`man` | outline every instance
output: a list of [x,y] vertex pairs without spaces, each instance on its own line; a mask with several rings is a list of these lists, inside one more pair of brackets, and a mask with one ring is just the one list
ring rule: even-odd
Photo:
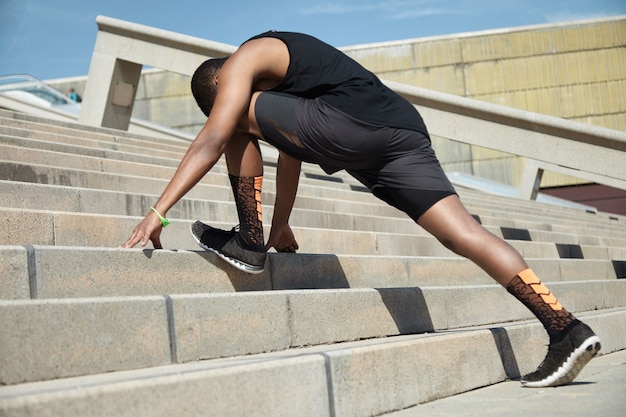
[[[310,36],[284,32],[267,32],[248,40],[230,58],[209,60],[199,67],[192,80],[192,92],[208,120],[186,153],[176,173],[157,202],[122,247],[145,246],[149,240],[159,249],[161,228],[169,222],[165,217],[168,210],[212,168],[221,156],[225,154],[241,228],[224,232],[197,221],[192,227],[192,234],[201,247],[212,251],[241,270],[252,273],[263,272],[266,250],[273,247],[278,251],[295,252],[299,247],[288,223],[297,190],[301,161],[317,163],[328,173],[344,169],[369,188],[379,198],[403,211],[451,250],[472,260],[532,311],[551,337],[547,357],[536,371],[522,377],[522,384],[531,387],[555,386],[570,383],[600,348],[600,340],[589,327],[579,321],[561,305],[512,247],[483,228],[464,208],[433,152],[427,130],[419,114],[412,105],[384,86],[376,76],[336,49]],[[261,138],[279,149],[276,183],[276,200],[269,239],[265,246],[262,225],[261,193],[263,170],[257,138]]]
[[69,98],[75,102],[79,103],[83,100],[82,99],[75,90],[74,88],[70,88],[67,95],[68,97]]

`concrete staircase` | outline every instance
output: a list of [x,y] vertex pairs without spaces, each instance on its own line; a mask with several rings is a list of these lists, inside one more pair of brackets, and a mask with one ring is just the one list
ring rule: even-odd
[[[470,262],[451,253],[400,212],[381,203],[347,175],[327,176],[315,166],[305,165],[291,223],[301,247],[299,254],[269,254],[265,273],[251,277],[232,268],[213,255],[198,249],[188,231],[195,218],[226,228],[237,224],[236,213],[224,165],[219,165],[167,215],[174,221],[161,235],[166,250],[117,249],[148,210],[170,179],[189,143],[48,120],[0,110],[0,416],[246,416],[333,417],[381,415],[513,378],[534,369],[544,357],[547,338],[540,324],[517,301]],[[626,347],[626,218],[604,213],[595,214],[457,189],[466,206],[489,230],[511,242],[565,306],[591,325],[602,338],[604,355]],[[276,161],[270,154],[265,165],[264,219],[271,219]]]

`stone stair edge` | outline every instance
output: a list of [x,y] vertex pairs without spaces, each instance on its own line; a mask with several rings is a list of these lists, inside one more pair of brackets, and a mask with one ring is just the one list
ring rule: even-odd
[[[140,194],[145,194],[146,190],[132,190],[132,183],[123,183],[127,181],[141,180],[142,187],[145,181],[151,182],[160,181],[154,190],[160,190],[164,188],[165,180],[155,180],[151,178],[127,175],[119,175],[93,171],[74,170],[74,176],[83,178],[84,184],[55,184],[36,182],[27,182],[28,178],[14,178],[2,180],[7,181],[53,187],[57,185],[79,189],[86,188],[96,191],[106,191]],[[371,202],[357,202],[353,200],[341,200],[322,197],[311,197],[307,191],[314,189],[319,190],[319,188],[304,183],[300,190],[304,190],[296,199],[296,208],[305,208],[316,210],[327,211],[321,208],[311,207],[321,201],[328,202],[328,211],[333,211],[332,206],[336,204],[347,205],[347,209],[343,211],[359,215],[353,208],[370,207],[381,213],[377,216],[390,217],[398,217],[406,219],[405,215],[398,210],[381,203]],[[186,199],[203,199],[202,196],[209,194],[209,190],[215,187],[222,191],[223,197],[218,200],[225,201],[232,201],[230,186],[202,182],[187,195]],[[35,176],[40,179],[48,173],[62,179],[68,177],[65,171],[57,173],[36,169],[44,165],[30,164],[31,165],[21,164],[29,177]],[[541,233],[562,233],[550,229],[559,225],[555,223],[545,222],[545,216],[543,224],[536,223],[532,224],[527,220],[527,230],[534,230]],[[593,228],[587,224],[585,228],[574,232],[573,228],[580,228],[580,226],[567,226],[573,234],[588,234]],[[500,217],[483,216],[481,219],[484,225],[486,219],[493,221],[501,220],[501,226],[505,227],[506,222]],[[271,189],[273,184],[270,179],[270,189],[264,192],[265,199],[273,200],[274,194]],[[87,177],[82,176],[83,171],[95,177],[98,181],[92,181]],[[606,234],[617,236],[619,232],[610,229]],[[106,181],[107,176],[119,181]],[[0,160],[0,169],[4,163]],[[119,187],[112,186],[119,183]],[[367,210],[359,214],[366,214]],[[7,164],[14,165],[11,161]],[[218,196],[211,194],[214,198]]]
[[[89,146],[67,143],[60,141],[51,141],[28,135],[28,130],[17,130],[24,134],[13,136],[6,132],[4,133],[0,132],[0,137],[15,139],[24,139],[29,140],[33,143],[39,143],[43,151],[54,152],[46,148],[46,144],[66,144],[70,146],[66,149],[79,148],[94,149],[99,151],[104,148],[96,146]],[[332,176],[327,174],[315,164],[303,163],[303,172],[312,175],[323,177],[333,177],[337,183],[340,179],[345,182],[347,180],[357,185],[358,182],[346,173],[333,174]],[[276,162],[271,158],[268,159],[264,158],[264,164],[266,169],[270,169],[275,168]],[[166,159],[173,159],[180,161],[183,153],[186,152],[188,145],[179,151],[174,151],[175,157]],[[142,146],[134,146],[130,149],[138,150],[145,149],[152,152],[153,148]],[[86,138],[84,141],[85,144],[98,143],[98,141],[90,141]],[[118,142],[115,142],[114,145],[122,145]],[[61,139],[65,135],[58,135]],[[68,136],[69,139],[76,136]],[[84,138],[76,137],[79,140]],[[104,149],[111,149],[109,146]],[[68,151],[63,153],[70,154]],[[6,145],[9,146],[17,146],[15,145]],[[151,143],[147,141],[149,145]]]
[[[141,180],[147,183],[159,182],[158,190],[163,190],[169,180],[169,176],[158,177],[148,176],[141,172],[133,173],[120,173],[91,169],[83,169],[59,167],[38,163],[19,162],[0,159],[0,170],[5,168],[7,176],[1,180],[28,184],[45,185],[53,186],[58,185],[69,186],[77,188],[86,188],[137,193],[132,190],[115,190],[111,188],[106,188],[107,182],[97,177],[111,178],[113,184],[122,183],[126,180]],[[364,198],[354,199],[354,194],[370,194],[365,192],[355,191],[350,184],[344,184],[340,187],[334,186],[328,187],[327,181],[304,178],[300,182],[299,193],[305,195],[314,194],[317,198],[326,200],[337,199],[342,195],[341,201],[351,202],[356,200],[361,204],[365,204],[386,207],[390,207],[372,196],[366,202]],[[231,187],[227,176],[222,172],[213,171],[206,174],[198,184],[200,186],[226,187],[230,192]],[[78,184],[57,184],[52,182],[56,177],[65,180],[74,176],[81,180],[89,182],[89,178],[96,178],[90,182],[96,183],[99,181],[104,183],[99,187],[95,185],[90,186]],[[264,176],[264,194],[271,193],[275,190],[275,179],[273,175]],[[328,191],[329,197],[320,197],[316,195],[324,194],[324,189]],[[168,167],[172,173],[176,171],[174,167]],[[317,190],[313,194],[310,190]],[[10,173],[11,178],[7,178]],[[49,182],[41,182],[45,180]]]
[[[462,197],[466,204],[469,202],[481,201],[484,207],[483,212],[486,212],[488,206],[493,207],[498,209],[502,209],[502,203],[484,203],[484,196],[478,197],[464,196]],[[564,209],[562,210],[550,206],[542,205],[540,210],[535,205],[535,211],[539,211],[537,215],[545,215],[546,212],[553,212],[563,218],[563,213],[568,211]],[[523,204],[524,209],[515,209],[515,211],[524,213],[528,215],[529,210],[527,206],[529,202],[524,202],[522,203],[513,199],[507,199],[505,200],[510,206],[509,210],[510,210]],[[341,178],[340,184],[348,187],[354,191],[353,187],[359,184],[353,184],[345,183],[345,179]],[[337,182],[335,181],[330,181],[322,180],[324,185],[331,185],[336,186]],[[619,217],[608,214],[610,221],[619,221]],[[170,168],[174,168],[178,161],[177,159],[172,159]],[[578,211],[573,211],[572,214],[579,218],[581,213]],[[490,196],[490,199],[497,199],[497,196]],[[587,217],[585,221],[589,221],[594,220]],[[468,190],[464,190],[461,194],[466,194]],[[303,177],[307,178],[307,174],[305,171]],[[532,204],[540,204],[535,202],[530,202]],[[321,181],[315,179],[311,181]],[[602,212],[600,216],[604,216]],[[97,157],[103,157],[101,155]],[[302,182],[306,182],[306,179]],[[489,214],[493,213],[487,212]]]
[[[105,248],[109,247],[116,248],[129,236],[130,232],[140,219],[136,217],[89,214],[78,214],[70,212],[50,212],[26,211],[14,209],[0,209],[0,213],[10,226],[0,236],[0,242],[5,245],[31,245]],[[301,246],[298,256],[308,253],[315,254],[376,255],[388,255],[422,257],[435,256],[442,257],[458,257],[440,244],[436,239],[418,228],[414,234],[409,234],[406,230],[401,234],[384,231],[336,229],[293,226],[293,229]],[[615,260],[626,259],[626,248],[621,247],[584,245],[562,245],[552,242],[523,241],[507,240],[526,258],[569,258],[573,256],[560,252],[560,246],[580,254],[575,256],[586,260],[594,259]],[[197,250],[198,247],[189,234],[189,228],[194,220],[179,220],[165,230],[162,239],[165,250]],[[228,229],[236,223],[211,222],[212,226]],[[37,237],[32,239],[32,227],[37,229]],[[269,226],[265,226],[265,232],[269,234]],[[30,219],[24,224],[24,218]]]
[[122,130],[97,126],[93,126],[82,124],[77,121],[73,122],[62,121],[8,110],[0,109],[0,126],[2,126],[2,120],[15,121],[27,123],[33,123],[38,127],[45,128],[48,124],[62,129],[66,129],[70,132],[75,132],[79,133],[85,131],[105,135],[143,139],[149,141],[159,141],[170,142],[174,144],[179,143],[183,146],[188,145],[190,141],[176,138],[168,139],[139,134]]
[[48,144],[59,145],[64,145],[72,147],[87,149],[91,149],[95,151],[116,151],[122,153],[171,159],[180,160],[183,156],[186,149],[175,150],[171,150],[166,146],[142,146],[131,144],[131,140],[121,142],[96,140],[77,136],[67,136],[58,134],[35,132],[28,130],[23,130],[12,128],[4,128],[4,133],[0,133],[0,138],[4,143],[12,141],[23,142],[24,139],[44,146]]
[[[588,230],[591,226],[599,231],[603,231],[608,227],[610,231],[620,227],[621,225],[605,221],[590,222],[579,218],[570,219],[566,217],[560,216],[551,217],[548,213],[544,213],[540,216],[533,216],[534,220],[543,219],[539,224],[546,224],[545,219],[550,218],[552,224],[566,224],[576,227],[585,226]],[[95,193],[107,193],[128,194],[123,191],[111,191],[103,189],[97,189],[81,187],[76,187],[60,185],[53,185],[27,182],[4,180],[0,180],[0,186],[9,187],[37,187],[43,190],[64,190],[77,193],[81,191]],[[485,216],[485,218],[494,219],[502,219],[503,223],[508,223],[505,213],[510,215],[513,213],[507,212],[502,212],[496,216],[497,212],[491,211],[491,216]],[[371,195],[364,192],[364,195],[369,201],[365,202],[372,207],[388,207],[381,202],[371,201]],[[138,193],[132,193],[131,196],[135,198],[139,198],[143,197],[155,199],[157,194],[145,195]],[[484,211],[479,207],[474,207],[470,205],[468,208],[472,213],[476,213],[480,217]],[[215,201],[211,200],[202,199],[197,201],[209,204],[219,202],[220,200]],[[529,216],[523,216],[524,211],[520,210],[522,214],[516,217],[530,221]],[[304,186],[303,188],[310,190],[314,190],[320,187],[312,187]],[[188,198],[183,198],[178,204],[179,207],[181,202],[188,201]],[[404,216],[397,210],[399,220]],[[301,197],[307,197],[309,193],[305,191]],[[268,203],[264,207],[272,208],[272,204]],[[355,202],[353,200],[343,200],[349,203]],[[541,230],[548,231],[545,227],[540,227]],[[356,191],[355,195],[362,194]],[[269,189],[268,195],[272,193]],[[407,215],[405,219],[410,220]],[[330,197],[326,200],[333,200]],[[174,205],[173,213],[176,210]],[[210,184],[204,184],[210,187]],[[315,197],[319,199],[323,197]]]
[[[29,196],[27,200],[22,200],[18,207],[3,207],[0,211],[5,213],[6,219],[16,218],[18,214],[23,213],[35,218],[48,218],[53,222],[57,219],[74,216],[77,220],[84,219],[90,228],[94,228],[93,222],[110,223],[112,219],[128,224],[129,230],[139,221],[148,210],[155,197],[146,196],[142,199],[137,195],[130,201],[124,193],[112,191],[96,191],[73,187],[36,185],[23,183],[11,184],[12,191],[5,190],[5,194],[12,195],[20,190],[32,189],[22,196]],[[292,227],[299,229],[323,229],[331,233],[346,231],[407,236],[418,236],[431,237],[408,217],[390,217],[367,213],[359,214],[299,208],[297,204],[292,216]],[[230,201],[215,201],[197,200],[186,198],[173,207],[168,216],[176,222],[166,231],[181,230],[196,219],[225,225],[236,224],[237,220],[231,207],[234,203]],[[597,230],[586,228],[576,233],[567,233],[528,229],[520,229],[528,234],[531,242],[544,242],[586,246],[595,246],[624,247],[624,240],[619,232],[607,233]],[[505,237],[506,226],[485,224],[486,229],[501,237]],[[266,206],[264,213],[267,219],[271,218],[273,211],[271,206]],[[46,196],[52,189],[56,190],[53,195],[52,200]],[[124,211],[132,208],[133,213],[118,212],[121,207]],[[342,220],[348,215],[352,220],[347,223]],[[186,230],[183,234],[176,234],[183,238],[188,234]],[[80,223],[75,223],[73,228],[82,227]],[[50,223],[48,227],[59,226],[55,223]],[[63,229],[57,229],[57,233],[63,233]]]
[[[10,413],[28,412],[42,416],[59,416],[70,405],[84,416],[101,415],[91,404],[97,395],[100,410],[122,404],[120,415],[134,416],[141,412],[159,416],[163,411],[182,416],[196,414],[182,405],[190,401],[194,404],[201,402],[199,409],[219,410],[221,416],[235,417],[228,409],[234,399],[244,395],[255,411],[264,410],[263,415],[317,417],[375,415],[404,408],[517,377],[531,370],[541,359],[543,352],[537,348],[547,340],[539,324],[522,322],[436,334],[396,336],[382,340],[369,340],[288,350],[288,351],[164,366],[0,387],[0,408]],[[624,337],[611,337],[626,320],[625,312],[621,310],[580,315],[603,339],[603,354],[623,349]],[[314,367],[297,365],[311,360],[311,355],[318,360]],[[303,397],[293,388],[314,394]],[[271,409],[263,408],[269,402],[277,407]],[[278,372],[266,373],[275,366],[279,367]],[[220,395],[207,397],[207,393],[216,391]],[[376,365],[382,362],[388,363],[382,369]],[[271,388],[266,384],[269,377],[273,382]],[[458,376],[451,380],[450,374]]]
[[[120,132],[125,133],[131,136],[137,136],[142,137],[141,135],[137,135],[130,133],[122,131],[118,131],[113,129],[103,129],[106,130],[111,130],[115,133],[116,132]],[[76,124],[72,124],[78,129],[85,126],[77,123]],[[494,198],[496,199],[499,197],[497,196],[490,196],[490,198]],[[44,121],[45,121],[48,119],[42,118],[38,118]],[[146,136],[145,137],[145,138],[149,139],[152,137]],[[343,175],[351,179],[347,174]]]
[[[548,208],[544,211],[535,215],[530,214],[528,209],[520,208],[518,203],[515,213],[518,213],[530,221],[534,218],[540,217],[544,218],[554,212],[554,219],[570,220],[583,224],[599,225],[597,227],[609,228],[620,226],[620,223],[613,223],[613,219],[605,219],[598,217],[591,218],[583,217],[582,213],[578,213],[574,216],[564,216],[557,210],[551,210]],[[486,204],[482,203],[477,204],[470,199],[464,198],[463,200],[477,216],[481,216],[487,218],[505,218],[514,213],[511,209],[501,206],[493,206],[498,211],[490,210]],[[352,185],[344,184],[343,191],[339,191],[336,187],[326,188],[331,194],[340,193],[345,193],[346,201],[364,201],[369,204],[388,207],[386,205],[378,201],[368,193],[363,193],[354,190]],[[301,189],[304,196],[307,194],[306,190],[315,190],[316,195],[322,194],[325,186],[330,184],[324,181],[320,186],[319,182],[304,180]],[[45,166],[37,164],[30,166],[9,161],[9,164],[24,166],[32,174],[32,167]],[[120,174],[114,178],[143,178],[139,176]],[[115,174],[106,174],[99,171],[83,170],[94,175],[117,175]],[[35,185],[55,187],[55,185],[50,184],[30,183]],[[267,181],[269,188],[272,188],[273,182],[271,176]],[[218,173],[209,174],[217,179]],[[209,184],[205,181],[203,184],[209,186],[213,184]],[[73,171],[80,174],[81,170]],[[358,199],[352,198],[358,195]],[[507,216],[503,216],[506,212]]]
[[[119,136],[131,138],[137,138],[145,141],[149,143],[155,140],[159,141],[162,140],[168,143],[168,139],[157,138],[113,129],[93,127],[79,124],[77,123],[71,124],[70,122],[72,132],[79,133],[82,129],[95,130],[93,131],[103,130],[105,135]],[[328,176],[318,166],[306,163],[304,163],[303,166],[322,176]],[[53,120],[43,119],[40,125],[41,126],[45,127],[45,123],[49,121],[52,123],[58,123],[61,125],[67,124],[64,122],[58,122]],[[344,179],[357,182],[353,178],[346,174],[340,175],[339,176]],[[275,166],[275,161],[271,160],[265,161],[267,167]],[[192,141],[182,141],[182,147],[186,149],[191,142]],[[179,139],[172,139],[173,143],[177,145],[181,143]],[[3,118],[0,113],[0,122]]]
[[[489,197],[497,198],[497,196],[491,196]],[[80,125],[79,124],[79,126],[80,126]]]
[[[94,162],[102,161],[102,163],[96,163],[98,169],[78,169],[65,167],[48,164],[34,164],[43,167],[47,167],[58,170],[65,169],[70,170],[91,172],[100,174],[109,172],[101,170],[105,165],[114,164],[132,164],[137,170],[137,166],[143,165],[155,169],[159,167],[165,167],[173,172],[177,168],[180,158],[167,158],[148,156],[137,154],[132,154],[115,150],[108,150],[96,149],[89,155],[84,155],[78,152],[69,154],[58,150],[47,150],[46,152],[82,158],[93,158]],[[325,179],[326,176],[318,175],[305,168],[302,173],[301,178],[301,183],[306,184],[324,186],[327,188],[334,188],[355,191],[355,190],[364,191],[365,187],[362,186],[354,180],[350,180],[346,178],[337,178],[341,181]],[[226,172],[225,163],[220,159],[220,163],[210,172],[206,175],[217,176],[222,176]],[[264,177],[269,181],[273,181],[275,169],[271,166],[266,166]],[[13,161],[5,161],[9,163],[19,164],[28,166],[30,163],[26,161],[19,162]],[[15,149],[24,149],[26,148],[13,144],[7,145]],[[113,156],[116,154],[120,155],[120,158],[114,159],[104,156]],[[159,165],[155,165],[155,162],[167,162],[167,164]],[[137,173],[133,174],[118,174],[123,175],[141,176]],[[172,176],[164,176],[163,179],[168,179]],[[90,151],[93,148],[82,148]],[[28,149],[38,149],[30,147]]]
[[[229,266],[212,253],[201,250],[153,250],[149,249],[87,248],[30,245],[26,246],[0,246],[5,268],[0,269],[0,299],[24,299],[77,298],[108,296],[145,296],[157,294],[222,293],[257,291],[303,289],[390,288],[491,286],[496,284],[482,270],[462,257],[375,255],[327,254],[287,254],[269,253],[265,273],[252,277]],[[555,283],[596,281],[623,282],[625,261],[618,262],[608,259],[557,259],[527,258],[528,264],[544,282]]]
[[[370,289],[299,290],[221,294],[190,294],[153,296],[1,301],[0,310],[10,322],[0,323],[4,333],[13,337],[3,343],[3,385],[80,375],[84,372],[114,371],[164,364],[285,350],[291,348],[427,332],[437,332],[531,319],[533,315],[498,286],[470,287],[449,287]],[[553,284],[559,290],[570,288],[570,293],[593,289],[594,293],[619,289],[626,294],[626,284],[619,285],[594,282]],[[580,304],[571,309],[572,300],[561,297],[570,310],[577,314],[593,311],[624,309],[624,297],[614,297],[610,305]],[[494,303],[470,314],[457,314],[471,309],[480,293],[485,295]],[[21,322],[20,331],[17,336],[11,322]],[[243,328],[232,327],[239,322],[249,323]],[[445,301],[451,298],[457,305],[453,306]],[[80,339],[75,339],[74,333],[82,334]],[[118,322],[122,317],[126,317],[124,324]],[[258,336],[250,340],[251,332]]]
[[144,138],[128,136],[102,134],[88,131],[57,128],[47,128],[47,125],[36,125],[30,124],[21,127],[19,123],[14,123],[4,124],[0,123],[0,134],[7,136],[26,137],[36,140],[58,142],[64,142],[63,139],[79,141],[76,143],[92,144],[97,148],[113,145],[124,146],[128,146],[132,148],[143,148],[152,150],[157,149],[163,151],[169,151],[175,154],[184,153],[190,143],[173,142],[156,138]]
[[[7,223],[13,225],[5,230],[4,235],[0,234],[0,242],[5,245],[36,245],[77,247],[84,246],[101,248],[106,247],[118,247],[128,236],[141,217],[115,215],[83,214],[68,212],[9,209],[0,209],[2,215]],[[415,224],[415,231],[411,232],[405,228],[397,234],[388,230],[372,230],[361,226],[357,230],[344,228],[340,229],[324,227],[305,227],[294,225],[293,229],[301,246],[299,253],[320,253],[378,255],[393,254],[401,256],[456,256]],[[506,240],[527,258],[553,258],[576,257],[584,259],[626,259],[626,249],[620,246],[581,244],[566,244],[550,241],[538,241]],[[189,234],[189,228],[194,220],[178,220],[165,230],[162,239],[165,248],[169,250],[199,249]],[[210,222],[213,226],[228,229],[237,224],[234,218],[235,223],[220,221]],[[37,227],[37,238],[32,238],[32,227]],[[499,228],[487,228],[500,237]],[[269,234],[269,225],[265,225],[265,233]],[[573,253],[561,253],[565,248]],[[30,219],[24,223],[24,218]]]

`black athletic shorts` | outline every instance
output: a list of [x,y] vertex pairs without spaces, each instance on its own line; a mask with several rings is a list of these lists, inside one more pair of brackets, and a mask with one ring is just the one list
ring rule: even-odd
[[434,204],[446,196],[457,194],[446,176],[437,159],[428,136],[417,131],[378,126],[360,121],[332,107],[320,99],[306,99],[282,93],[272,92],[262,92],[255,103],[255,115],[265,141],[293,157],[303,161],[319,164],[328,174],[344,169],[384,201],[408,214],[415,221]]

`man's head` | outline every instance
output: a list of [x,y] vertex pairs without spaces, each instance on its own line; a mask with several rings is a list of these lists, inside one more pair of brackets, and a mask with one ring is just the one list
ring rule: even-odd
[[214,58],[206,61],[197,68],[191,80],[191,85],[192,93],[198,105],[204,114],[208,117],[213,106],[217,93],[217,77],[220,70],[227,58]]

